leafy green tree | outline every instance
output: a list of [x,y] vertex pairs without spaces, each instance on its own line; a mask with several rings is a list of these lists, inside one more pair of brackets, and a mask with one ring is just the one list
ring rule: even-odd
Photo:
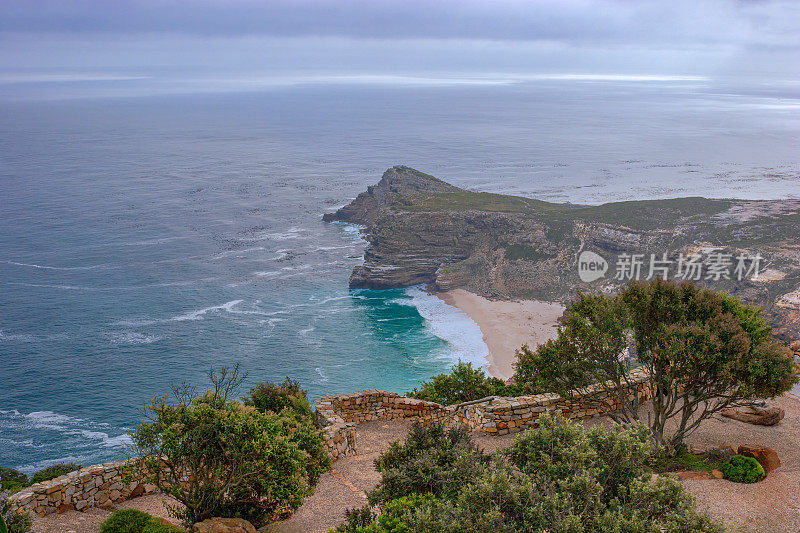
[[490,396],[515,396],[519,394],[519,389],[505,384],[503,380],[492,377],[487,377],[482,368],[473,368],[471,363],[464,363],[460,361],[453,366],[450,373],[445,373],[434,376],[428,382],[423,382],[419,389],[415,389],[408,393],[407,396],[428,401],[439,403],[443,405],[449,405],[476,400]]
[[252,406],[245,406],[233,399],[244,378],[236,366],[232,371],[224,369],[218,373],[210,372],[211,389],[201,393],[186,385],[173,387],[170,395],[156,396],[144,409],[144,418],[132,436],[138,469],[148,481],[182,504],[170,510],[188,525],[216,516],[244,518],[259,525],[297,508],[312,491],[321,467],[313,461],[308,452],[309,441],[316,439],[321,442],[321,435],[308,418],[301,418],[292,413],[261,412]]
[[[525,389],[545,389],[570,397],[578,395],[586,402],[596,401],[596,405],[620,423],[636,423],[646,410],[654,445],[670,453],[677,451],[686,437],[705,420],[725,408],[748,404],[758,398],[772,398],[788,390],[795,383],[790,352],[775,339],[760,310],[745,305],[729,294],[701,288],[691,283],[676,283],[657,279],[651,282],[632,282],[615,297],[596,294],[581,294],[565,313],[557,338],[532,351],[525,346],[518,352],[515,379]],[[644,370],[653,401],[644,411],[638,397],[628,393],[633,384],[630,371],[636,368]],[[623,405],[619,412],[609,412],[608,397]],[[622,357],[625,349],[632,349],[634,357]]]

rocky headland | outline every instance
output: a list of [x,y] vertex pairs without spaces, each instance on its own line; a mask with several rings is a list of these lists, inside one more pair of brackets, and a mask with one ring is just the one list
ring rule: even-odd
[[[708,266],[696,283],[728,291],[746,302],[762,308],[780,337],[789,342],[800,340],[800,200],[759,201],[727,199],[686,198],[618,202],[599,205],[558,204],[528,198],[465,190],[403,165],[387,169],[380,181],[337,212],[325,215],[323,220],[346,222],[361,225],[368,243],[363,264],[355,268],[349,281],[352,288],[387,289],[423,284],[441,292],[460,288],[488,298],[500,300],[535,299],[566,303],[579,291],[599,290],[612,293],[631,276],[615,276],[615,264],[622,258],[639,255],[643,261],[639,279],[648,278],[651,258],[671,265],[670,279],[681,279],[681,259],[693,256]],[[578,272],[578,257],[588,250],[608,261],[608,272],[594,281],[582,281]],[[738,257],[759,257],[758,276],[736,271]],[[711,263],[727,260],[727,275],[712,274]]]

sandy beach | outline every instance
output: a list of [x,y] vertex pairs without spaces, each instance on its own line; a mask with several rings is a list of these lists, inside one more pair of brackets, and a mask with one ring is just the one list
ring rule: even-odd
[[532,348],[556,336],[557,321],[565,309],[561,304],[534,300],[512,301],[500,301],[490,300],[462,289],[457,289],[437,294],[444,302],[460,309],[477,323],[483,335],[483,339],[489,350],[489,363],[488,370],[491,375],[503,379],[508,379],[514,374],[512,364],[515,360],[515,351],[526,343]]

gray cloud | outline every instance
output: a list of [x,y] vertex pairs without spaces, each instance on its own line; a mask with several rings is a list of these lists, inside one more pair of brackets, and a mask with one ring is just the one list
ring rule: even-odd
[[650,0],[638,2],[623,0],[277,0],[0,0],[0,70],[67,69],[75,72],[117,70],[123,73],[177,75],[192,69],[247,72],[260,75],[398,73],[445,76],[541,73],[626,73],[716,76],[747,76],[757,81],[770,79],[797,80],[800,76],[800,2],[785,0]]
[[250,0],[41,0],[4,0],[0,5],[0,32],[50,32],[179,33],[209,36],[230,36],[257,35],[279,37],[317,36],[363,39],[472,39],[568,42],[574,44],[628,45],[637,43],[678,46],[722,46],[729,45],[794,47],[798,45],[799,5],[790,1],[736,1],[732,0],[678,1],[542,0],[538,1],[500,0],[307,0],[254,1]]

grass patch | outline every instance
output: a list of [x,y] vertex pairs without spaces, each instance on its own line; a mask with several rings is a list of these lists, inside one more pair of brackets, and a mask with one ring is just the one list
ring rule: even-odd
[[713,453],[699,455],[691,454],[685,446],[676,455],[671,457],[664,455],[655,455],[651,460],[650,466],[653,471],[657,473],[661,473],[685,471],[703,471],[710,472],[715,469],[719,469],[722,465],[727,460],[726,456]]

